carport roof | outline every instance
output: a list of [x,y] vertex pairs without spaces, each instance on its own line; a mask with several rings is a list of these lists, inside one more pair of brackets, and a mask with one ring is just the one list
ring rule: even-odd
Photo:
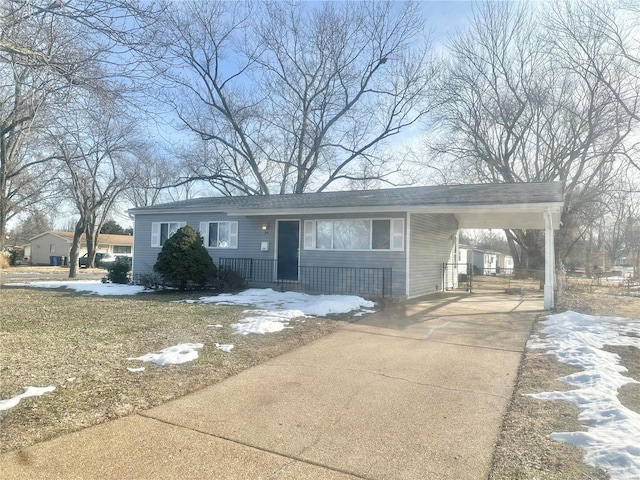
[[131,209],[133,215],[169,213],[197,213],[201,212],[248,216],[266,215],[325,214],[406,212],[415,213],[450,213],[457,216],[460,228],[544,228],[543,213],[550,212],[557,228],[563,203],[563,186],[561,182],[543,183],[484,184],[407,187],[373,190],[324,192],[297,194],[201,198]]

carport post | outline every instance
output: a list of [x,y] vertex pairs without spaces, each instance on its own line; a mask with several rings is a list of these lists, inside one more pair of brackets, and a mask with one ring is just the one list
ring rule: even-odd
[[544,310],[550,310],[554,308],[554,288],[555,274],[554,270],[555,266],[554,235],[553,224],[551,210],[548,208],[544,214],[545,226],[545,273],[544,296]]

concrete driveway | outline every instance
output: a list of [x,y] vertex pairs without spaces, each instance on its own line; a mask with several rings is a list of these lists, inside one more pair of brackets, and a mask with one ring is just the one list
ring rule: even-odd
[[313,343],[297,349],[191,395],[139,414],[97,426],[0,457],[0,472],[3,478],[136,478],[293,479],[486,479],[503,418],[513,391],[518,365],[535,316],[541,313],[542,300],[507,296],[451,295],[434,297],[385,310],[367,317]]

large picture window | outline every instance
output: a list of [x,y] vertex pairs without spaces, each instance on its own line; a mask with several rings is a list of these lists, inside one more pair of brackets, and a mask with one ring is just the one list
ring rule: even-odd
[[338,220],[309,220],[305,222],[304,249],[349,250],[404,250],[404,219],[340,219]]
[[186,222],[152,222],[151,245],[153,247],[161,247],[166,241],[169,238],[180,228],[186,225]]
[[217,222],[200,222],[200,233],[204,239],[206,248],[237,248],[238,238],[238,222],[221,221]]

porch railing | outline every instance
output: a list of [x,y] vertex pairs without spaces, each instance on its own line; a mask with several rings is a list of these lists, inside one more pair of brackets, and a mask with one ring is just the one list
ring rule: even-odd
[[386,297],[392,295],[392,268],[345,267],[311,266],[297,266],[297,278],[278,278],[277,260],[269,259],[237,258],[219,258],[218,266],[236,271],[250,284],[269,284],[276,285],[281,290],[289,289],[315,293],[355,295],[374,297]]

